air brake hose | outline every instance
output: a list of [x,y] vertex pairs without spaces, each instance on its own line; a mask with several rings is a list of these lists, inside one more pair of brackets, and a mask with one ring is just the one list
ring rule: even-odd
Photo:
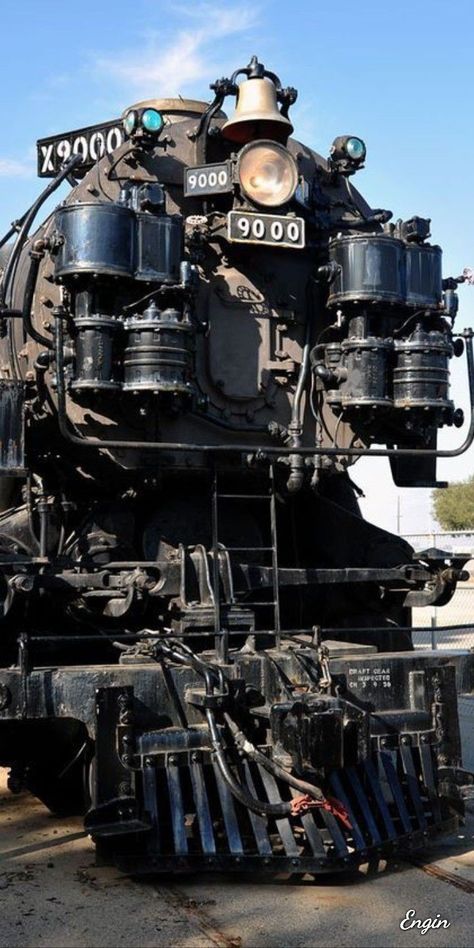
[[212,666],[200,661],[196,655],[189,650],[189,655],[183,654],[174,647],[164,643],[160,642],[159,648],[155,648],[155,659],[157,656],[158,651],[160,651],[180,664],[192,667],[199,675],[205,679],[206,687],[206,694],[211,694],[213,689],[213,685],[211,681],[211,674],[216,674],[215,670]]
[[291,815],[292,811],[292,805],[291,801],[274,804],[259,800],[250,795],[235,779],[228,764],[217,727],[214,715],[210,709],[206,709],[206,716],[210,733],[212,746],[219,769],[223,778],[229,787],[234,797],[248,809],[259,814],[279,818]]
[[[293,801],[284,801],[274,804],[254,798],[235,778],[229,766],[217,726],[213,711],[208,707],[205,712],[209,728],[211,742],[217,764],[222,776],[232,793],[248,810],[263,815],[278,818],[293,815]],[[324,796],[320,789],[289,774],[275,763],[263,755],[248,741],[228,714],[224,716],[237,744],[245,750],[246,754],[256,760],[274,776],[278,777],[294,788],[320,802],[324,801]],[[189,665],[206,680],[206,695],[211,695],[213,690],[211,675],[217,674],[222,690],[225,683],[223,670],[201,660],[183,643],[175,643],[171,640],[173,647],[169,644],[159,643],[159,650],[180,664]],[[182,648],[186,655],[177,649]]]
[[274,761],[269,758],[255,747],[238,727],[229,715],[225,712],[224,717],[230,729],[237,747],[241,748],[245,754],[263,767],[274,776],[282,780],[302,793],[308,795],[317,800],[322,801],[326,798],[320,789],[316,786],[298,778],[289,773]]
[[[283,802],[279,804],[273,804],[258,800],[249,794],[235,779],[228,764],[213,712],[208,707],[205,712],[209,728],[211,743],[220,772],[234,797],[240,801],[244,807],[256,813],[276,817],[281,817],[290,815],[292,811],[292,802]],[[206,695],[212,695],[213,687],[211,681],[211,674],[217,674],[221,685],[224,680],[222,670],[202,662],[190,649],[184,648],[188,654],[184,654],[164,643],[159,643],[159,650],[177,662],[190,666],[206,680]]]

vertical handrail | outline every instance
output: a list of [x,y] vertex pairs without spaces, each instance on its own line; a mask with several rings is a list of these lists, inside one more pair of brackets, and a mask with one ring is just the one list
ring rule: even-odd
[[269,469],[270,479],[270,510],[271,532],[272,556],[273,593],[274,609],[275,639],[278,648],[281,642],[281,626],[280,609],[279,588],[278,565],[277,528],[276,505],[275,478],[274,467],[272,462]]
[[219,515],[218,506],[218,478],[216,465],[214,464],[213,472],[212,493],[212,514],[211,518],[212,528],[213,572],[214,602],[214,621],[215,649],[219,661],[226,663],[228,659],[228,632],[222,629],[222,622],[220,592],[219,549],[219,528],[218,519]]

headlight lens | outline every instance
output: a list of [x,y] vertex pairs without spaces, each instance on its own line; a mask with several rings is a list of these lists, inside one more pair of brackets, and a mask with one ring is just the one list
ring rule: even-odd
[[276,207],[284,204],[290,200],[295,193],[298,183],[298,171],[294,159],[285,147],[273,142],[262,141],[248,144],[241,150],[238,162],[238,173],[241,187],[244,194],[254,203],[268,207]]

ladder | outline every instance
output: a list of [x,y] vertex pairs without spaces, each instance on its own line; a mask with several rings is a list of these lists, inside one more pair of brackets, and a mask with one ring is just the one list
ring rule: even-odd
[[219,556],[224,547],[219,538],[220,501],[242,502],[246,501],[257,502],[268,505],[270,546],[226,546],[225,550],[230,554],[243,553],[271,554],[273,599],[268,601],[253,601],[245,600],[245,605],[256,608],[260,607],[273,608],[273,623],[276,646],[279,646],[281,637],[280,603],[279,592],[275,478],[274,465],[270,462],[268,476],[268,492],[253,493],[249,492],[219,492],[218,473],[216,466],[213,472],[211,521],[212,529],[213,578],[214,594],[214,625],[215,647],[218,660],[225,663],[228,659],[229,639],[229,629],[223,628]]

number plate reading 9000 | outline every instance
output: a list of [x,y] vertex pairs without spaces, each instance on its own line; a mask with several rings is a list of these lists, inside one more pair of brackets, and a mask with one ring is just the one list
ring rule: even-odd
[[234,211],[230,211],[228,215],[228,237],[229,241],[297,248],[303,248],[305,244],[305,237],[304,220],[300,218],[263,214],[257,214]]

